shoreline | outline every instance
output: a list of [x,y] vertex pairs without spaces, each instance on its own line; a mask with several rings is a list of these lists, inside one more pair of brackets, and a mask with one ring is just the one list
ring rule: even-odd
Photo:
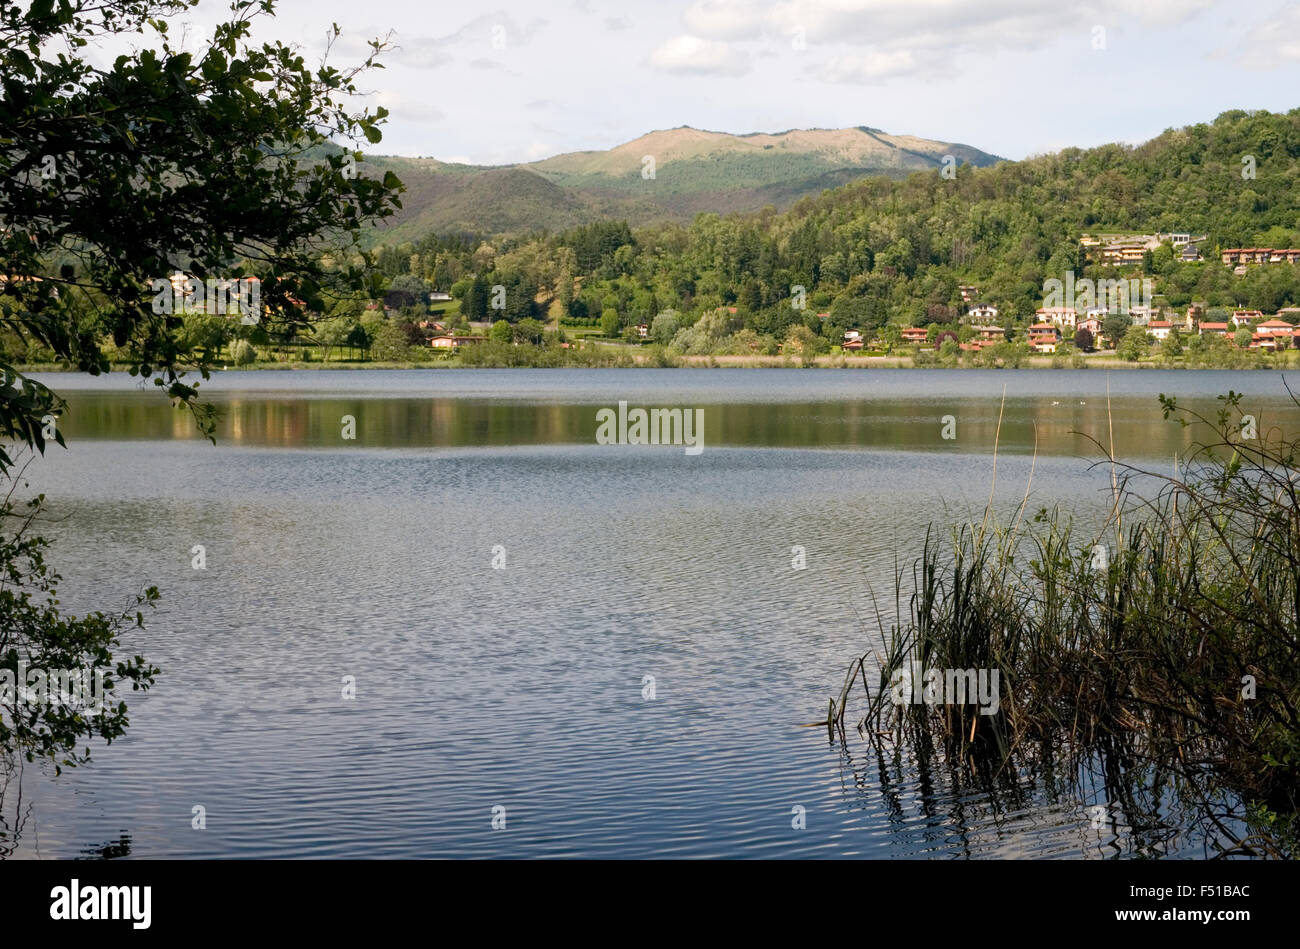
[[[552,366],[486,366],[468,365],[454,357],[433,362],[425,360],[348,362],[287,361],[283,362],[258,362],[237,366],[212,366],[209,371],[289,371],[312,370],[346,371],[365,370],[467,370],[484,368],[503,369],[588,369],[598,371],[623,368],[650,368],[672,370],[723,368],[750,369],[929,369],[958,371],[971,369],[1004,371],[1062,369],[1226,371],[1300,370],[1300,353],[1299,349],[1295,354],[1273,355],[1255,365],[1238,367],[1189,365],[1185,363],[1150,360],[1131,362],[1112,356],[1084,356],[1084,365],[1054,365],[1058,357],[1039,355],[1024,357],[1019,366],[939,365],[915,366],[911,356],[851,356],[825,355],[816,357],[807,364],[795,358],[779,356],[680,356],[676,365],[665,365],[648,357],[634,358],[629,366],[587,366],[575,364]],[[22,373],[75,373],[79,371],[62,363],[16,364],[15,369]],[[112,364],[110,371],[126,371],[128,364]]]

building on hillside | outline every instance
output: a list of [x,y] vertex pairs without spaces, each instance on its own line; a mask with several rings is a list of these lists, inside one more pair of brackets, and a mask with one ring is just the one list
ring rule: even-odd
[[1252,326],[1255,322],[1264,320],[1264,314],[1258,310],[1234,310],[1231,319],[1235,327]]
[[1148,323],[1147,328],[1148,334],[1160,341],[1167,340],[1171,334],[1172,330],[1172,322],[1163,320],[1153,320]]
[[977,325],[970,327],[981,341],[985,341],[993,343],[1002,342],[1006,341],[1005,328],[995,325]]
[[1226,336],[1229,332],[1229,324],[1226,322],[1202,322],[1198,324],[1198,333],[1202,336]]
[[1285,337],[1276,337],[1267,333],[1262,333],[1255,331],[1247,348],[1268,351],[1274,351],[1290,346],[1290,339]]
[[1037,310],[1035,316],[1039,324],[1050,323],[1061,328],[1075,329],[1077,321],[1077,310],[1072,307],[1044,307]]
[[1084,319],[1079,321],[1075,330],[1086,330],[1092,334],[1095,339],[1102,332],[1104,324],[1104,317],[1091,314]]
[[1287,348],[1291,346],[1297,328],[1286,321],[1278,319],[1271,319],[1259,323],[1255,327],[1255,336],[1269,337],[1275,340],[1278,348]]
[[1032,350],[1042,353],[1054,353],[1061,338],[1060,328],[1057,324],[1048,322],[1040,322],[1030,326],[1028,331],[1029,345]]
[[462,346],[475,344],[484,342],[488,337],[474,335],[462,336],[445,335],[430,339],[430,346],[435,349],[454,351]]
[[1222,263],[1242,265],[1256,263],[1262,264],[1271,263],[1295,263],[1300,262],[1300,249],[1248,248],[1228,248],[1221,252]]
[[451,293],[434,291],[429,293],[429,301],[432,303],[441,303],[450,302],[452,299]]
[[1197,244],[1190,243],[1183,246],[1176,259],[1182,263],[1202,262],[1203,258]]
[[969,303],[978,296],[978,288],[972,285],[960,285],[958,289],[963,303]]
[[997,320],[999,313],[998,308],[990,304],[979,303],[971,306],[967,312],[967,317],[972,320],[982,321]]
[[1146,248],[1142,244],[1130,242],[1120,242],[1107,245],[1100,250],[1101,263],[1119,266],[1142,262]]
[[923,344],[927,342],[928,336],[928,331],[923,327],[909,327],[902,330],[902,340],[907,343],[914,343]]

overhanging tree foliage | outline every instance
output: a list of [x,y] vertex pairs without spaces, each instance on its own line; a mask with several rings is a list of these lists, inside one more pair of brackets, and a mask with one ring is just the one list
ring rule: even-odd
[[[40,347],[71,367],[97,374],[109,369],[108,349],[195,414],[210,436],[212,419],[201,407],[191,371],[205,377],[212,352],[201,333],[185,332],[175,312],[156,312],[151,282],[181,269],[200,279],[256,274],[265,310],[291,326],[330,292],[362,288],[368,277],[360,268],[328,272],[320,264],[322,248],[354,244],[362,224],[393,213],[401,185],[391,173],[378,180],[359,173],[358,155],[337,145],[379,142],[384,112],[350,107],[359,74],[374,67],[386,43],[373,40],[366,61],[348,70],[306,63],[298,51],[279,43],[252,45],[249,26],[258,15],[274,16],[274,0],[238,0],[197,55],[171,42],[164,18],[183,13],[198,0],[38,0],[22,5],[0,0],[0,337]],[[112,693],[123,681],[147,689],[157,671],[141,657],[114,662],[121,634],[158,595],[149,587],[126,611],[73,618],[59,614],[55,574],[43,561],[44,541],[30,533],[41,498],[24,512],[7,495],[0,504],[0,673],[12,688],[0,690],[0,749],[69,766],[87,759],[76,751],[81,739],[117,737],[126,728],[126,707]],[[63,405],[54,391],[18,373],[0,351],[0,474],[12,477],[19,453],[44,450],[49,416]],[[98,712],[76,704],[31,700],[20,665],[86,673],[105,670],[105,701]],[[120,45],[134,33],[149,37],[143,47],[100,67],[86,53],[91,40]]]
[[[257,15],[274,15],[274,0],[238,0],[198,55],[173,44],[165,19],[195,6],[199,0],[37,0],[26,7],[0,0],[0,278],[4,278],[0,324],[79,369],[98,374],[109,367],[103,344],[110,337],[133,372],[152,377],[176,400],[195,405],[196,387],[181,379],[188,369],[204,372],[209,354],[185,344],[176,315],[154,312],[150,282],[181,268],[200,279],[254,273],[261,278],[261,304],[289,320],[321,307],[321,295],[332,287],[357,289],[365,282],[360,269],[326,274],[319,262],[323,245],[354,240],[361,224],[393,213],[401,183],[390,172],[379,180],[360,173],[356,154],[325,146],[330,140],[377,143],[386,111],[350,108],[358,75],[375,67],[386,43],[374,39],[365,62],[346,70],[307,63],[297,50],[280,43],[252,44],[250,26]],[[0,434],[43,448],[39,419],[58,405],[45,387],[25,382],[19,396],[7,389],[0,397]],[[104,69],[82,56],[90,40],[118,40],[133,33],[149,35],[155,46],[120,56]]]

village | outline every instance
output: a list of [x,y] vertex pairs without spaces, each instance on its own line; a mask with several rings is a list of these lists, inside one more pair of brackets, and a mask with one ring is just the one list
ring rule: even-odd
[[[979,289],[971,284],[960,287],[963,312],[956,324],[934,324],[901,328],[899,342],[923,349],[938,349],[947,339],[955,339],[960,351],[976,352],[1005,342],[1025,343],[1032,353],[1053,354],[1066,345],[1081,353],[1113,348],[1120,340],[1107,337],[1106,317],[1117,315],[1127,317],[1126,326],[1144,327],[1149,342],[1164,343],[1172,337],[1219,337],[1241,348],[1269,352],[1300,347],[1300,307],[1284,307],[1269,315],[1257,309],[1220,309],[1196,302],[1184,309],[1152,305],[1149,289],[1140,302],[1131,304],[1126,281],[1095,281],[1123,286],[1123,292],[1108,298],[1098,289],[1096,305],[1077,306],[1045,305],[1037,309],[1027,327],[1016,329],[1026,318],[1000,314],[998,307],[979,300]],[[1199,263],[1205,259],[1199,247],[1206,239],[1185,231],[1144,235],[1084,235],[1079,242],[1088,262],[1115,267],[1141,267],[1155,249],[1169,245],[1178,263]],[[1223,263],[1234,265],[1234,276],[1243,276],[1250,265],[1300,264],[1300,248],[1226,248],[1217,254]],[[839,343],[844,353],[886,348],[890,341],[882,338],[866,339],[860,330],[847,330]],[[1079,281],[1090,285],[1087,302],[1092,303],[1091,281]],[[1045,303],[1059,296],[1048,291]]]

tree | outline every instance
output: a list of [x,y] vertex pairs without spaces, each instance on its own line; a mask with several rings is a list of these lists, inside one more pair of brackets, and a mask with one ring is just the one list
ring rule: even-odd
[[514,331],[510,323],[506,320],[499,320],[492,324],[489,334],[490,339],[495,342],[508,343],[513,341]]
[[651,324],[649,334],[658,344],[665,345],[669,344],[679,328],[678,312],[670,309],[662,312],[655,316]]
[[476,276],[465,290],[462,300],[461,313],[468,319],[475,322],[483,322],[488,318],[490,288],[488,282],[482,274]]
[[318,324],[314,329],[314,334],[317,341],[323,348],[323,359],[327,362],[333,349],[347,344],[350,335],[357,324],[354,320],[346,317],[335,317]]
[[1120,340],[1124,338],[1132,323],[1131,318],[1125,314],[1108,314],[1103,322],[1103,331],[1105,338],[1109,341],[1112,348],[1116,348]]
[[[274,16],[274,0],[241,1],[196,55],[173,46],[164,20],[194,6],[197,0],[37,0],[28,4],[0,3],[0,254],[5,278],[0,330],[16,347],[38,347],[66,366],[96,374],[109,370],[109,351],[193,413],[204,433],[212,438],[215,412],[200,402],[197,382],[222,355],[203,334],[186,333],[173,296],[152,284],[180,269],[200,280],[259,275],[259,284],[245,283],[247,317],[292,325],[325,308],[322,294],[376,286],[359,267],[322,268],[322,240],[356,246],[363,223],[392,213],[401,184],[390,171],[378,179],[361,172],[360,155],[329,141],[378,143],[385,110],[349,112],[359,74],[374,66],[385,43],[374,41],[369,57],[356,69],[308,65],[296,49],[281,43],[251,44],[251,23],[259,15]],[[142,606],[158,599],[151,586],[122,614],[91,613],[80,619],[60,613],[41,539],[27,534],[40,498],[22,515],[7,501],[0,510],[0,629],[0,750],[47,758],[58,768],[88,760],[82,740],[120,736],[129,722],[116,688],[149,688],[157,671],[140,657],[113,662],[121,631],[131,622],[143,626]],[[43,415],[60,415],[62,400],[44,384],[20,375],[1,354],[0,423],[0,475],[11,476],[18,451],[45,449]],[[20,663],[60,670],[108,669],[100,712],[54,704],[33,706],[2,688]],[[103,67],[82,53],[90,44],[131,48]]]
[[1094,343],[1093,335],[1089,329],[1082,328],[1076,331],[1074,339],[1074,344],[1077,350],[1084,352],[1092,351]]
[[1150,346],[1150,339],[1144,326],[1132,325],[1127,328],[1117,347],[1117,355],[1129,362],[1137,362],[1149,352]]
[[[6,282],[13,307],[2,318],[6,328],[49,349],[58,360],[96,375],[109,369],[102,342],[79,319],[87,307],[99,311],[121,358],[195,412],[206,434],[212,430],[211,412],[198,411],[197,387],[182,378],[189,369],[204,374],[210,362],[199,352],[184,349],[175,321],[151,283],[181,268],[201,280],[259,269],[261,305],[290,323],[322,308],[325,285],[361,287],[367,280],[358,268],[325,272],[319,264],[319,238],[336,234],[355,243],[362,223],[393,212],[400,183],[390,171],[380,180],[359,172],[355,154],[327,145],[329,135],[377,143],[385,111],[349,113],[357,75],[373,66],[384,45],[376,40],[366,61],[355,70],[309,67],[296,49],[278,42],[255,45],[248,40],[255,17],[274,14],[274,0],[249,0],[215,28],[211,41],[199,56],[173,46],[162,18],[192,7],[198,0],[44,0],[27,6],[0,4],[0,255],[9,274],[29,279]],[[17,437],[43,448],[36,423],[56,405],[47,388],[33,382],[29,401],[7,399],[0,407],[0,437]],[[145,45],[103,67],[62,51],[139,32],[153,35],[154,49]]]
[[602,333],[608,337],[614,337],[618,335],[621,327],[621,320],[618,311],[612,306],[605,306],[602,310],[600,318],[600,325]]
[[371,347],[372,358],[382,361],[401,361],[409,356],[410,345],[401,321],[394,319],[385,320],[374,335]]

